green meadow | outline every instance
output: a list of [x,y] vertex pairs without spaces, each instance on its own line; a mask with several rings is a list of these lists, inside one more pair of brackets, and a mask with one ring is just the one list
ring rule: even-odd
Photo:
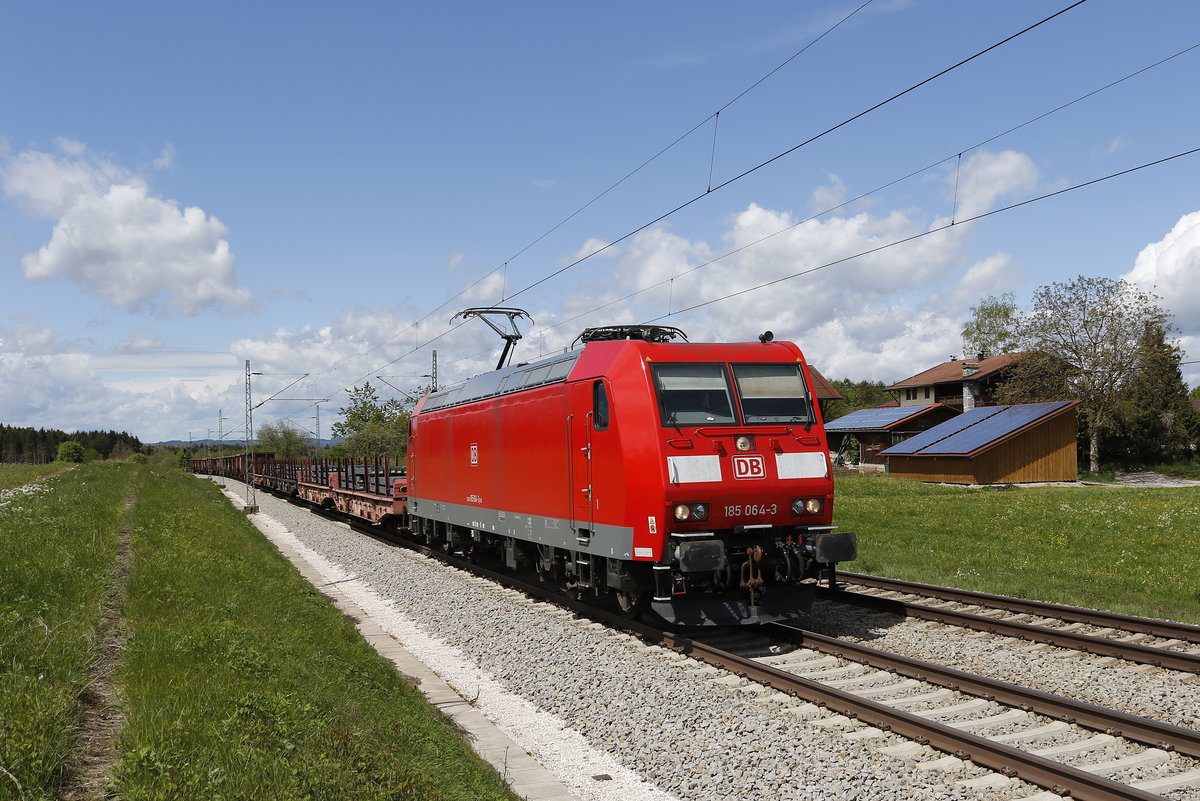
[[1098,486],[983,489],[925,484],[882,476],[857,476],[836,479],[835,525],[859,533],[859,560],[842,566],[847,570],[1041,600],[1200,623],[1200,487],[1148,488]]
[[111,678],[123,717],[103,779],[104,791],[117,797],[139,799],[514,799],[500,777],[474,754],[449,719],[427,705],[420,693],[360,637],[355,627],[306,582],[209,482],[146,465],[94,463],[0,498],[0,799],[53,799],[61,797],[77,769],[90,681],[105,658],[97,632],[116,627],[125,637]]

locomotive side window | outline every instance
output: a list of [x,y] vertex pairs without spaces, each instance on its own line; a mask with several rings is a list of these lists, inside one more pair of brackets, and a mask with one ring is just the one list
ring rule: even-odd
[[609,407],[607,395],[603,382],[604,381],[596,380],[593,386],[593,424],[594,430],[599,431],[607,430],[609,423]]
[[732,364],[744,418],[747,424],[796,423],[810,422],[812,418],[807,389],[799,365],[775,363],[771,364]]
[[654,364],[652,369],[664,426],[691,425],[736,424],[724,364],[681,363],[677,364]]

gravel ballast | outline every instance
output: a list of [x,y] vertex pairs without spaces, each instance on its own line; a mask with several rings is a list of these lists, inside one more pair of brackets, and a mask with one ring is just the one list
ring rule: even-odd
[[[919,761],[879,753],[879,749],[905,742],[891,735],[859,740],[843,736],[865,728],[856,722],[828,725],[832,718],[821,709],[615,632],[405,550],[386,545],[260,492],[261,513],[274,519],[307,550],[304,555],[387,630],[467,698],[581,798],[602,801],[646,801],[742,799],[748,797],[852,799],[1011,799],[1036,794],[1037,788],[1017,782],[996,789],[968,789],[955,783],[989,774],[977,765],[951,760],[949,770],[923,769]],[[926,748],[916,759],[927,761],[943,756]]]

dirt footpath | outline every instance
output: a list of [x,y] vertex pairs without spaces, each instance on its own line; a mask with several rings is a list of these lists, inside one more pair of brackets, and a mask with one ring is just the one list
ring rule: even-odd
[[1189,480],[1176,478],[1153,472],[1132,472],[1128,473],[1119,473],[1115,475],[1115,479],[1121,486],[1146,487],[1189,487],[1200,486],[1200,481]]

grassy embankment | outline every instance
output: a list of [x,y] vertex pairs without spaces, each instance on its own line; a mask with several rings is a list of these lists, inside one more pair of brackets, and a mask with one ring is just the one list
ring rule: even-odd
[[[361,639],[352,623],[338,613],[207,483],[153,467],[89,465],[72,475],[90,488],[100,476],[107,482],[74,511],[98,505],[115,511],[84,526],[104,542],[92,571],[103,578],[95,583],[82,574],[67,576],[55,586],[104,584],[111,575],[121,508],[130,483],[137,477],[137,503],[129,518],[132,554],[123,607],[129,640],[116,674],[125,719],[110,776],[113,791],[128,799],[512,799],[502,781],[464,745],[457,731]],[[1,704],[23,703],[22,716],[51,733],[15,752],[7,735],[0,743],[0,763],[21,779],[27,799],[52,798],[63,766],[70,757],[70,731],[78,717],[78,683],[49,677],[63,668],[47,664],[42,653],[47,627],[31,624],[16,671],[0,663]],[[64,687],[58,700],[63,712],[52,718],[24,696],[44,684]],[[22,619],[58,602],[49,583],[32,591]],[[60,554],[79,534],[26,546],[28,557],[39,564],[50,547]],[[39,497],[39,504],[62,504],[58,481],[53,494]],[[96,620],[80,615],[80,643]],[[0,781],[0,798],[19,798],[17,791]],[[8,706],[0,706],[0,721],[11,721]],[[7,642],[9,630],[0,628],[0,642]],[[15,574],[36,570],[29,562]]]
[[[80,717],[80,697],[90,680],[97,630],[116,561],[117,537],[135,473],[112,464],[98,464],[27,488],[0,491],[0,799],[33,799],[54,798],[54,790],[75,749],[73,734]],[[23,470],[21,474],[34,477],[37,471]],[[6,468],[2,477],[9,479],[14,473]]]
[[1200,572],[1200,488],[1029,487],[1003,491],[931,485],[886,477],[838,478],[835,524],[859,535],[859,560],[844,565],[846,570],[1129,613],[1200,623],[1200,590],[1195,581]]
[[60,462],[53,462],[48,464],[0,464],[0,490],[19,486],[41,478],[56,475],[69,470],[72,465]]

